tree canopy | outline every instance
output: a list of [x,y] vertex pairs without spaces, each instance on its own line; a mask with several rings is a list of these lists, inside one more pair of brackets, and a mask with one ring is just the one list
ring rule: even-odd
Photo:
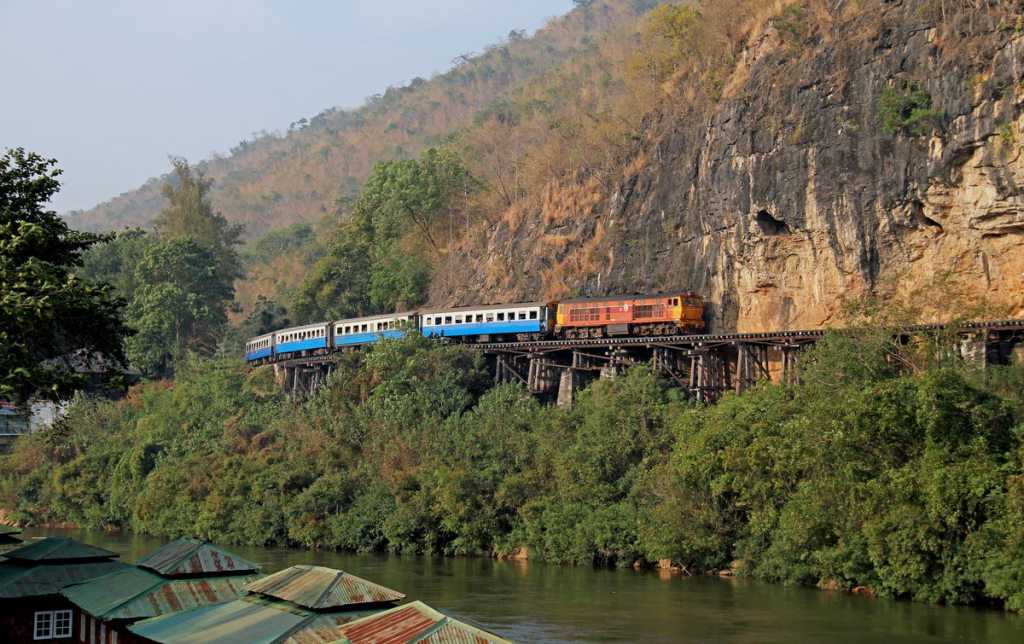
[[81,264],[83,252],[105,238],[72,230],[47,204],[60,188],[58,162],[18,148],[8,150],[0,159],[0,396],[22,404],[34,397],[60,399],[82,384],[82,377],[73,369],[74,354],[95,358],[100,353],[111,365],[123,362],[122,339],[128,332],[118,316],[123,303],[113,296],[111,286],[85,282],[74,273]]
[[128,302],[125,317],[128,326],[137,332],[128,342],[126,350],[132,364],[148,375],[164,377],[173,373],[176,362],[189,350],[209,355],[215,351],[227,324],[227,309],[234,295],[234,281],[242,275],[241,262],[237,249],[242,228],[229,223],[212,208],[208,196],[212,182],[181,159],[172,159],[173,171],[163,190],[167,203],[151,234],[139,229],[127,230],[92,248],[86,254],[79,275],[94,283],[108,282],[114,285],[117,294]]
[[163,186],[162,193],[168,203],[154,222],[154,229],[161,238],[190,238],[210,250],[217,261],[219,274],[233,281],[242,276],[241,264],[236,250],[243,232],[243,226],[229,223],[220,213],[214,210],[209,199],[209,192],[214,182],[204,176],[202,172],[191,167],[185,159],[171,158],[173,169],[171,177]]
[[479,184],[452,149],[429,149],[421,158],[378,163],[352,208],[351,215],[337,229],[326,256],[321,259],[304,282],[295,302],[296,314],[301,317],[361,315],[416,306],[426,300],[431,270],[443,246],[437,238],[446,228],[450,230],[456,215],[465,209],[465,197],[478,188]]
[[225,307],[233,293],[231,281],[221,273],[214,251],[187,237],[158,240],[147,248],[135,269],[138,287],[126,315],[138,333],[128,340],[127,351],[132,364],[151,375],[166,375],[171,372],[173,361],[189,349],[209,354],[214,351],[220,333],[227,321]]

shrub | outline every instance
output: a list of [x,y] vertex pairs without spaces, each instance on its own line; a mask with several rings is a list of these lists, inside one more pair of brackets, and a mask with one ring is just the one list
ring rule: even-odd
[[921,136],[942,117],[942,112],[932,108],[932,96],[915,83],[905,83],[898,87],[889,86],[884,89],[878,101],[878,112],[883,131],[889,134],[903,133],[908,136]]

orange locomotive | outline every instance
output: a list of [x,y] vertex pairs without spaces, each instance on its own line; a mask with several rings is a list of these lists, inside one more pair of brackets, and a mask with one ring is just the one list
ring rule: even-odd
[[597,338],[609,336],[642,335],[669,335],[704,331],[703,301],[700,296],[686,291],[666,294],[654,295],[570,299],[557,302],[555,334],[565,338]]

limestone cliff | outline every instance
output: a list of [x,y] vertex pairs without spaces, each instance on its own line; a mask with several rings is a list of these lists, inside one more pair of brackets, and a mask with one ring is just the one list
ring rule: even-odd
[[[612,187],[584,178],[551,188],[543,204],[509,210],[501,221],[464,242],[457,271],[435,281],[434,301],[549,297],[685,287],[707,296],[709,320],[715,330],[817,327],[837,323],[841,301],[869,294],[898,298],[911,293],[931,301],[928,318],[951,317],[949,289],[963,289],[975,299],[994,302],[1005,314],[1024,315],[1024,136],[1024,42],[1020,22],[979,27],[969,15],[943,16],[934,2],[877,0],[849,16],[833,1],[834,15],[796,43],[770,21],[751,32],[720,97],[710,105],[690,105],[679,90],[660,113],[649,119],[643,136],[625,160],[619,181]],[[883,101],[887,90],[892,97],[919,90],[930,100],[918,125],[886,131]]]

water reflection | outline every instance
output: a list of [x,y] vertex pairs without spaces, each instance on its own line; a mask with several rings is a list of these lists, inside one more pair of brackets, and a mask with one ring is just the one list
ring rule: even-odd
[[[553,566],[535,562],[498,562],[487,559],[454,559],[314,552],[276,548],[228,547],[240,555],[263,565],[265,572],[273,572],[295,564],[316,564],[342,569],[403,592],[470,623],[474,623],[512,639],[525,642],[616,641],[773,643],[808,642],[850,643],[1001,642],[1024,643],[1024,617],[992,611],[877,600],[840,593],[770,585],[738,579],[660,577],[656,573]],[[68,535],[120,553],[124,561],[136,561],[165,541],[136,535],[69,530],[27,529],[24,538],[54,534]]]

